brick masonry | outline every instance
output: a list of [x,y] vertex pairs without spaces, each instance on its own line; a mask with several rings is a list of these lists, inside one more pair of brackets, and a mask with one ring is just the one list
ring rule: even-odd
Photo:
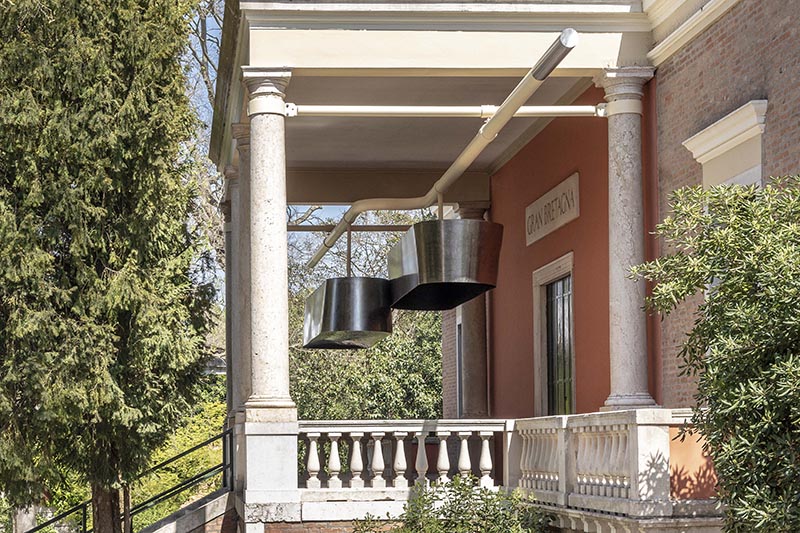
[[[678,188],[702,183],[702,169],[681,142],[753,99],[767,99],[769,103],[763,140],[762,164],[766,176],[773,176],[800,173],[800,52],[797,45],[800,40],[800,2],[775,0],[742,0],[727,14],[659,67],[657,77],[659,203],[660,219],[668,214],[669,193]],[[667,317],[662,327],[662,371],[663,403],[665,407],[682,407],[692,404],[693,381],[679,375],[678,350],[694,320],[695,299]]]
[[456,310],[442,311],[442,392],[443,414],[444,418],[458,418],[457,405],[457,375],[456,352]]

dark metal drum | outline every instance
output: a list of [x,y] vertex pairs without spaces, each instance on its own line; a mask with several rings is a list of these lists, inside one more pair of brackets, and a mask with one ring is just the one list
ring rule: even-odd
[[307,298],[305,306],[304,335],[304,347],[316,349],[352,349],[367,348],[389,335],[392,331],[389,281],[381,278],[355,277],[329,278]]
[[451,309],[495,287],[497,280],[498,265],[503,229],[502,225],[482,220],[453,219],[425,221],[414,225],[389,252],[389,272],[391,280],[391,291],[392,307],[400,309],[427,310],[444,310]]

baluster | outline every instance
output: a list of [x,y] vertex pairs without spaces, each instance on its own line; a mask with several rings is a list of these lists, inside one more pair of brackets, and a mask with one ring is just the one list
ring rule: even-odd
[[543,452],[541,447],[540,436],[540,429],[533,429],[531,432],[531,447],[532,445],[530,462],[531,474],[531,487],[535,489],[541,489],[540,482],[541,477],[540,468],[540,459]]
[[321,487],[321,482],[318,476],[320,469],[320,464],[317,441],[320,436],[320,433],[308,433],[309,442],[307,450],[307,469],[309,477],[306,483],[307,488],[312,489],[317,489]]
[[428,432],[426,431],[420,431],[416,433],[417,437],[417,449],[415,465],[416,471],[417,473],[416,484],[426,486],[428,482],[427,477],[428,465],[425,442]]
[[365,434],[361,432],[355,432],[350,434],[352,438],[352,444],[350,466],[352,477],[350,483],[350,488],[362,488],[365,486],[362,474],[363,470],[363,462],[361,446],[361,439]]
[[628,426],[623,424],[621,434],[620,454],[621,458],[620,462],[622,475],[622,482],[621,497],[625,499],[630,498],[630,490],[631,482],[629,474],[630,472],[630,466],[628,446]]
[[393,486],[397,488],[408,488],[408,481],[405,476],[407,465],[404,447],[404,440],[408,433],[404,432],[395,432],[394,435],[396,442],[395,458],[393,466],[395,474]]
[[548,468],[550,480],[548,490],[554,491],[558,489],[558,473],[557,460],[558,452],[557,448],[558,444],[556,429],[551,429],[549,439],[550,447],[548,457]]
[[528,480],[528,470],[527,455],[530,447],[529,442],[528,430],[522,429],[518,430],[521,439],[520,468],[520,478],[517,485],[521,488],[528,488],[527,484]]
[[386,481],[383,475],[385,465],[383,455],[382,439],[386,433],[380,432],[372,433],[373,441],[373,453],[371,467],[373,472],[372,485],[373,488],[386,488]]
[[620,497],[619,490],[620,485],[619,450],[619,427],[615,425],[611,427],[611,435],[610,433],[611,444],[609,468],[608,470],[610,474],[610,490],[608,496],[616,498]]
[[587,447],[586,436],[583,428],[577,428],[576,440],[578,449],[576,464],[578,488],[578,492],[581,494],[585,494],[586,484],[586,463]]
[[458,462],[457,466],[461,477],[467,477],[471,472],[472,468],[468,442],[469,437],[472,435],[472,432],[459,432],[458,435],[460,439],[460,446]]
[[437,462],[437,470],[439,474],[438,482],[441,484],[447,483],[448,479],[448,473],[450,468],[450,464],[447,446],[447,439],[450,434],[450,431],[440,431],[435,433],[440,440]]
[[525,487],[529,489],[534,489],[534,472],[535,436],[533,428],[525,430],[525,435],[527,443],[527,450],[525,458],[526,470]]
[[596,432],[597,428],[593,426],[589,428],[591,437],[591,458],[589,466],[590,466],[590,481],[589,494],[596,495],[599,482],[598,476],[599,474],[599,464],[601,456],[600,451],[600,439],[598,433]]
[[479,460],[479,468],[482,475],[480,479],[480,486],[488,488],[494,486],[494,482],[491,476],[493,465],[491,456],[489,439],[493,436],[493,432],[478,432],[481,439],[481,452]]
[[342,482],[339,476],[341,469],[341,462],[339,457],[338,440],[341,436],[341,433],[330,433],[328,434],[330,441],[330,453],[328,461],[328,472],[329,474],[328,487],[332,489],[338,489],[342,487]]
[[612,494],[613,488],[612,462],[613,458],[612,453],[613,442],[612,433],[613,428],[607,426],[603,428],[604,451],[603,458],[603,463],[602,490],[601,495],[610,497]]

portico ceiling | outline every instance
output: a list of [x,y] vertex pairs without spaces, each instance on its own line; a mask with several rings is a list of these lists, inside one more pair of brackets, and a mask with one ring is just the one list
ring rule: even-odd
[[[429,169],[446,168],[476,133],[482,122],[480,118],[295,117],[287,118],[287,164],[290,169],[334,169],[357,168],[388,169]],[[286,101],[297,104],[362,105],[499,105],[519,81],[517,77],[312,77],[294,76],[288,87]],[[515,118],[475,162],[471,170],[490,171],[524,144],[547,119]],[[549,79],[529,101],[527,105],[545,105],[568,104],[591,83],[587,78],[559,77]]]

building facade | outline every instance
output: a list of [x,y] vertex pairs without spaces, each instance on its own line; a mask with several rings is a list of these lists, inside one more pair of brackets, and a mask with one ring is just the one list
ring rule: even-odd
[[[698,442],[673,440],[692,405],[693,382],[679,373],[677,351],[693,321],[691,301],[663,320],[642,311],[647,286],[628,277],[629,268],[664,252],[651,230],[668,212],[669,193],[682,186],[760,183],[768,176],[798,173],[800,162],[800,55],[796,50],[800,4],[775,0],[630,0],[435,2],[342,1],[240,2],[227,1],[210,156],[226,175],[231,426],[236,436],[235,510],[241,531],[279,531],[313,527],[333,531],[366,514],[398,513],[413,484],[473,471],[484,485],[524,489],[550,508],[561,529],[588,531],[717,531],[720,525],[713,499],[714,473]],[[286,285],[286,204],[348,204],[372,198],[410,198],[425,195],[500,104],[564,28],[575,28],[580,41],[525,102],[529,113],[512,119],[441,196],[451,218],[492,220],[505,227],[496,289],[444,313],[443,352],[444,421],[298,421],[289,390]],[[298,446],[307,454],[306,472],[297,480]],[[339,464],[338,446],[348,451],[347,464]]]

